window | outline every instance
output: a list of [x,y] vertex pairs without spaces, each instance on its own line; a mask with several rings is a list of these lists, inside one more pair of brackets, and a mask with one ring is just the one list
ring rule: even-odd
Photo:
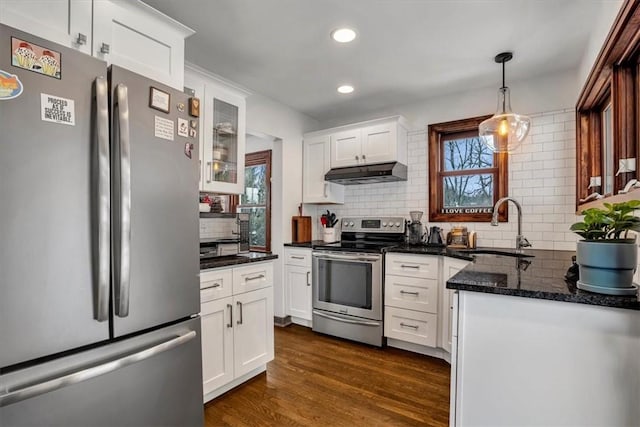
[[[576,133],[576,201],[577,213],[605,202],[613,203],[639,197],[635,194],[617,194],[630,180],[640,178],[639,170],[635,168],[620,167],[622,163],[635,160],[636,164],[640,164],[640,110],[638,102],[640,98],[640,28],[637,24],[640,19],[640,1],[624,1],[581,92],[576,105],[577,120]],[[589,201],[589,196],[596,192],[607,197],[602,201]]]
[[612,106],[610,102],[603,110],[601,115],[602,131],[602,152],[601,163],[602,175],[601,179],[603,194],[612,194],[614,190],[614,169],[613,138],[612,115]]
[[[490,221],[493,211],[493,206],[498,199],[507,195],[507,155],[493,153],[482,141],[478,134],[478,124],[489,116],[429,125],[429,185],[430,213],[429,220],[433,222],[444,221],[451,222]],[[501,208],[500,220],[507,221],[506,208]]]
[[245,170],[244,193],[240,195],[239,203],[237,206],[237,212],[244,212],[250,214],[250,246],[252,251],[270,252],[270,236],[271,214],[270,210],[271,194],[271,150],[256,152],[246,154],[245,159]]

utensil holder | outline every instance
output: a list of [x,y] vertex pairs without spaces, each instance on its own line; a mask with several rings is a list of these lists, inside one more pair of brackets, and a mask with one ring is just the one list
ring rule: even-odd
[[339,241],[339,231],[337,227],[334,227],[330,228],[323,228],[323,241],[327,243],[331,243]]

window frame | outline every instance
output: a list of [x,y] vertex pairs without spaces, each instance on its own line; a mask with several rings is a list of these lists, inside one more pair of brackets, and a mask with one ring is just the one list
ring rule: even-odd
[[[485,173],[485,171],[491,171],[495,178],[493,198],[493,205],[499,199],[508,195],[508,160],[507,153],[494,153],[494,166],[490,168],[461,170],[445,172],[443,166],[444,157],[443,152],[444,142],[452,138],[443,138],[452,135],[459,135],[478,136],[478,127],[481,122],[491,117],[490,115],[428,125],[428,165],[429,171],[428,175],[429,185],[428,195],[429,199],[429,222],[491,222],[492,213],[442,213],[444,201],[444,191],[440,181],[446,176],[477,174]],[[499,221],[503,222],[508,221],[508,210],[504,204],[499,209]]]
[[250,250],[256,252],[271,252],[271,182],[272,150],[265,150],[246,154],[244,168],[261,165],[266,165],[265,181],[267,192],[265,204],[255,204],[241,205],[241,195],[234,195],[232,203],[234,212],[240,212],[240,208],[265,207],[266,234],[265,239],[266,246],[250,246]]
[[[636,158],[636,165],[640,161],[638,141],[640,136],[640,108],[637,103],[640,97],[640,28],[637,24],[640,20],[640,0],[627,0],[622,6],[587,79],[576,104],[576,213],[593,206],[595,202],[580,202],[594,191],[602,194],[604,187],[589,188],[590,177],[599,176],[604,185],[602,154],[604,140],[602,118],[602,113],[610,101],[612,108],[613,145],[613,171],[617,171],[620,158]],[[597,203],[608,201],[614,203],[629,196],[616,194],[631,179],[640,179],[640,172],[637,167],[635,172],[621,173],[613,176],[613,192]]]

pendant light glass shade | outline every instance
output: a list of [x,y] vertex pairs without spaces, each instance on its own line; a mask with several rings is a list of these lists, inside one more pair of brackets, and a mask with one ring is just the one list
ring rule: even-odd
[[526,116],[513,113],[511,109],[509,88],[504,85],[504,63],[512,58],[512,54],[507,53],[496,55],[496,62],[501,62],[503,66],[503,86],[499,89],[498,96],[498,104],[496,113],[490,118],[482,122],[479,126],[479,135],[484,143],[494,152],[512,152],[517,149],[528,134],[531,124],[530,118]]

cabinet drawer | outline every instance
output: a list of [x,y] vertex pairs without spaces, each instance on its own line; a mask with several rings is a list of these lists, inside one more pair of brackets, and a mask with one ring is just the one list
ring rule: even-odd
[[267,263],[258,263],[243,267],[237,267],[233,269],[233,295],[271,286],[273,285],[273,263],[269,262]]
[[389,306],[432,313],[436,314],[438,305],[438,281],[434,279],[389,275],[385,276],[385,304]]
[[311,267],[311,249],[295,249],[285,248],[285,259],[284,263],[287,265],[291,265],[305,267]]
[[386,259],[385,272],[388,274],[435,279],[438,280],[440,256],[401,254],[387,254]]
[[431,347],[436,347],[437,323],[437,314],[425,313],[409,310],[391,307],[385,307],[385,311],[384,328],[386,337]]
[[232,296],[232,269],[223,269],[221,270],[216,270],[201,272],[200,275],[201,303],[225,297]]

